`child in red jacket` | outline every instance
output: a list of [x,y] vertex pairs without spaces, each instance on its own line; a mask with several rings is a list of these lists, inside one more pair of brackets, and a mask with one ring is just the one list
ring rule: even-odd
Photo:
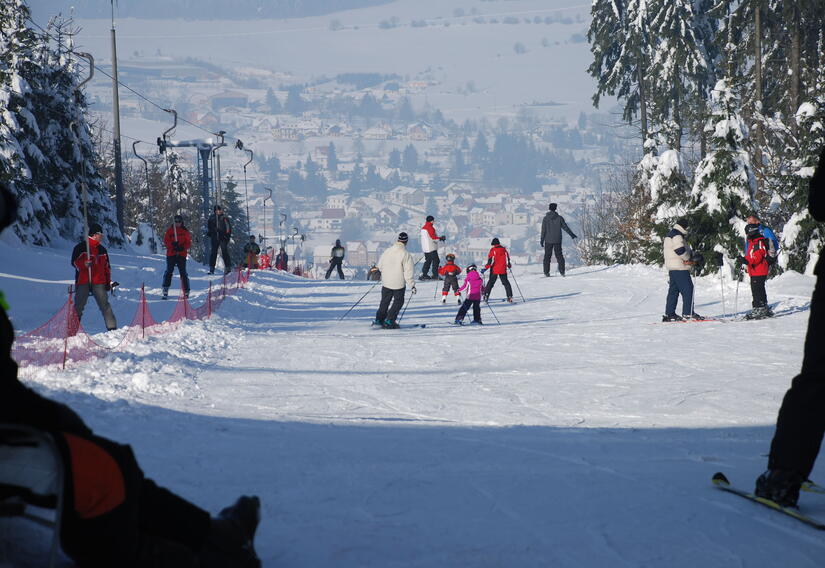
[[444,283],[442,293],[442,303],[446,303],[447,296],[451,288],[452,288],[459,304],[461,303],[458,281],[458,275],[461,274],[462,270],[459,266],[455,264],[455,254],[447,254],[446,259],[447,263],[443,266],[439,268],[438,273],[444,278]]
[[758,224],[748,224],[745,229],[748,242],[746,255],[742,259],[746,263],[751,285],[753,310],[746,315],[746,319],[760,319],[774,315],[768,306],[765,286],[770,267],[768,260],[770,245],[769,241],[762,235]]
[[497,279],[501,279],[504,286],[508,302],[512,302],[512,288],[508,280],[507,272],[511,265],[509,254],[506,248],[501,245],[498,238],[493,238],[491,243],[492,247],[489,252],[486,266],[482,270],[482,274],[489,268],[491,268],[491,275],[484,290],[484,300],[488,301],[490,293]]

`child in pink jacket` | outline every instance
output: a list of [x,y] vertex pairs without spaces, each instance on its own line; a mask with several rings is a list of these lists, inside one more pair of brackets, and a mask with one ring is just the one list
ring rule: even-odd
[[464,282],[459,289],[459,293],[467,289],[467,295],[456,316],[454,324],[462,325],[463,320],[471,305],[473,309],[473,319],[472,324],[482,325],[480,304],[483,285],[483,280],[478,273],[476,264],[470,264],[466,269],[466,274]]

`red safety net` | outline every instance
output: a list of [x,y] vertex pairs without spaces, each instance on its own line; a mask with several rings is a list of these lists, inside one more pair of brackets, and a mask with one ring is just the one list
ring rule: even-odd
[[11,354],[23,372],[28,367],[58,366],[64,369],[68,363],[85,361],[111,352],[123,349],[126,345],[149,336],[162,334],[176,329],[179,323],[186,320],[208,319],[219,308],[226,297],[242,288],[249,281],[250,271],[243,272],[239,269],[223,277],[221,284],[217,289],[210,284],[204,304],[193,308],[181,291],[175,309],[168,320],[158,323],[150,313],[143,285],[140,289],[137,309],[121,341],[114,348],[99,344],[87,334],[80,323],[74,305],[73,292],[70,286],[67,301],[54,316],[33,331],[16,337]]

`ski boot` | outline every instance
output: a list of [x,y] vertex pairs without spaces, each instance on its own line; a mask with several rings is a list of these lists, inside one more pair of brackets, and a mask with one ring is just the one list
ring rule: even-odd
[[446,304],[446,296],[444,296],[442,300],[442,304]]
[[385,320],[382,325],[382,328],[387,329],[399,329],[400,325],[396,322],[392,320]]
[[383,320],[375,318],[371,325],[378,326],[382,326],[383,328]]
[[460,297],[458,297],[457,300],[457,304],[460,305],[462,304],[462,301]]
[[513,299],[512,297],[508,297],[507,300],[508,303],[513,303]]
[[188,290],[184,292],[184,297],[185,299],[189,299],[190,293]]
[[163,287],[162,292],[162,299],[164,300],[168,299],[168,292],[169,288],[167,287]]
[[421,281],[431,280],[431,278],[429,275],[423,274],[419,277],[420,282]]
[[674,313],[672,314],[667,314],[662,316],[662,322],[680,322],[685,320],[680,316]]
[[702,321],[707,319],[697,313],[693,313],[688,315],[682,315],[683,319],[688,320]]
[[457,319],[453,322],[454,324],[455,325],[462,326],[464,321]]
[[774,502],[783,507],[797,507],[798,498],[801,485],[804,480],[802,475],[788,470],[768,470],[760,475],[756,482],[755,495]]

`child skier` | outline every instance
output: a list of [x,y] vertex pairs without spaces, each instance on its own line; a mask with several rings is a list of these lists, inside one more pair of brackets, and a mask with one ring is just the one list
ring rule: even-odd
[[512,302],[512,288],[508,280],[507,272],[511,265],[509,254],[506,248],[501,245],[498,238],[493,238],[491,242],[492,247],[489,252],[487,262],[485,267],[482,271],[483,274],[487,269],[492,267],[491,275],[484,291],[484,300],[488,301],[492,289],[496,282],[496,280],[500,278],[504,286],[508,302]]
[[456,316],[454,324],[462,325],[464,318],[471,305],[473,309],[473,319],[472,324],[482,325],[480,305],[483,281],[477,270],[476,264],[470,264],[467,268],[465,279],[459,291],[460,292],[467,289],[467,295]]
[[459,266],[455,264],[455,254],[447,254],[446,259],[447,263],[438,269],[438,273],[444,278],[444,283],[442,293],[442,303],[446,303],[448,294],[451,288],[454,290],[454,294],[457,298],[457,302],[461,304],[458,280],[458,275],[463,271]]
[[769,240],[763,236],[758,224],[748,224],[745,229],[748,242],[746,255],[741,259],[746,263],[751,285],[753,310],[746,315],[746,319],[760,319],[774,315],[768,306],[765,286],[770,267],[768,258],[771,248]]

